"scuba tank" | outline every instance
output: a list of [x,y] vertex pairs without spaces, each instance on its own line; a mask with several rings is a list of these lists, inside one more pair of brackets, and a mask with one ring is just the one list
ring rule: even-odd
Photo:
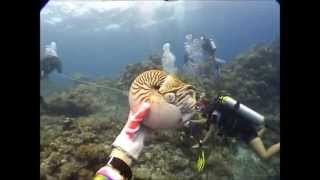
[[234,108],[239,115],[244,118],[247,119],[257,125],[260,125],[264,123],[264,116],[263,116],[250,108],[240,103],[234,99],[228,96],[220,96],[217,98],[217,102],[231,109]]

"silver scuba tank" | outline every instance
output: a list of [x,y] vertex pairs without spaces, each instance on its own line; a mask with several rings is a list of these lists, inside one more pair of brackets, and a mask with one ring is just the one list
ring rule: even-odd
[[246,106],[240,103],[239,102],[238,107],[236,107],[237,103],[237,101],[230,97],[226,96],[221,96],[219,97],[218,98],[218,102],[221,103],[226,106],[230,108],[237,108],[237,111],[241,117],[245,118],[254,123],[258,125],[260,125],[264,123],[264,116],[258,113]]

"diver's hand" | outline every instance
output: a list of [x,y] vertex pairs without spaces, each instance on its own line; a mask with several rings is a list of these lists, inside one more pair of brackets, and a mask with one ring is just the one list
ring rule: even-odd
[[201,147],[201,139],[200,142],[192,146],[192,149],[196,149]]
[[112,145],[119,148],[127,153],[127,154],[135,159],[137,159],[141,153],[142,150],[144,146],[144,142],[145,138],[148,133],[149,130],[141,124],[140,124],[145,116],[146,116],[150,109],[150,103],[145,102],[140,106],[138,110],[134,113],[130,110],[129,116],[127,122],[120,133],[115,140]]
[[44,72],[45,71],[41,70],[41,77],[44,77]]
[[195,112],[189,112],[191,113],[186,113],[182,115],[182,120],[181,120],[184,127],[190,127],[192,118],[195,114]]

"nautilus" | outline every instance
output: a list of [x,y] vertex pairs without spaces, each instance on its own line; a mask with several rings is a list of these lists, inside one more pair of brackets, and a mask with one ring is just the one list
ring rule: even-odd
[[158,70],[150,70],[144,72],[136,77],[132,83],[129,92],[129,100],[130,108],[133,112],[137,111],[138,107],[144,102],[149,102],[151,105],[150,111],[144,119],[143,124],[153,129],[160,129],[175,128],[183,126],[189,118],[195,108],[196,100],[195,95],[196,97],[195,89],[192,85],[184,83],[175,76],[169,74],[164,71]]

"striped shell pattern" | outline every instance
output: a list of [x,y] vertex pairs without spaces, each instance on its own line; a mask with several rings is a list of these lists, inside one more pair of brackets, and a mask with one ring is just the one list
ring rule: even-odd
[[143,102],[151,102],[151,110],[148,116],[144,121],[146,125],[152,128],[168,128],[177,127],[181,126],[183,116],[193,110],[196,102],[195,95],[195,91],[192,85],[184,83],[172,75],[167,74],[165,71],[157,70],[150,70],[144,72],[135,78],[131,86],[129,93],[129,102],[131,110],[135,111],[138,106]]

